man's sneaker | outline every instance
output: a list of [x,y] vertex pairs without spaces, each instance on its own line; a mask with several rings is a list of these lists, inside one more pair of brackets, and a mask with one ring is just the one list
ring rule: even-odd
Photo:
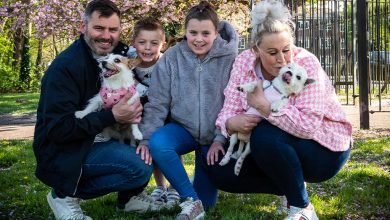
[[200,220],[204,218],[205,214],[201,200],[192,201],[194,200],[191,198],[187,198],[186,200],[179,205],[182,209],[182,211],[176,216],[176,220]]
[[159,211],[163,208],[165,208],[165,203],[159,201],[155,201],[149,196],[145,193],[143,192],[139,194],[139,195],[131,197],[129,201],[123,206],[125,207],[117,207],[117,210],[120,211],[131,212],[144,213],[148,211]]
[[47,194],[47,200],[49,205],[53,212],[56,219],[59,220],[92,220],[92,218],[88,216],[84,215],[84,214],[79,204],[80,199],[69,197],[61,198],[57,197],[53,191],[53,190]]
[[156,188],[154,189],[150,195],[153,200],[155,201],[166,202],[166,193],[165,195],[166,191],[165,188],[162,186],[156,186]]
[[180,196],[178,192],[174,189],[173,188],[169,188],[166,192],[167,204],[166,203],[167,207],[168,208],[172,208],[180,203]]
[[292,206],[290,206],[290,210],[288,216],[284,219],[287,220],[318,220],[316,213],[312,204],[309,204],[309,206],[305,208],[300,208]]
[[286,196],[279,196],[279,202],[280,202],[279,206],[276,211],[277,211],[278,214],[288,214],[289,212],[290,207],[287,200]]

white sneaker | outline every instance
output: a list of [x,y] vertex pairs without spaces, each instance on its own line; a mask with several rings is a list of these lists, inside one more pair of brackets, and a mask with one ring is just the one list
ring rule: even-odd
[[290,207],[287,200],[286,196],[278,196],[279,198],[280,203],[279,206],[276,211],[277,211],[278,214],[288,214],[289,212]]
[[176,217],[176,220],[200,220],[204,218],[205,214],[201,200],[192,201],[194,200],[191,198],[187,198],[186,201],[182,202],[179,206],[183,209],[182,210]]
[[290,210],[288,216],[284,219],[287,220],[317,220],[319,219],[316,214],[316,213],[312,204],[310,204],[305,208],[300,208],[292,206],[290,206]]
[[59,220],[92,220],[92,218],[88,216],[84,215],[84,214],[79,204],[80,199],[70,197],[60,198],[58,197],[54,198],[51,191],[47,194],[47,200],[49,205],[53,212],[56,219]]
[[119,208],[117,209],[120,211],[131,212],[144,213],[148,211],[159,211],[163,208],[165,208],[165,203],[159,201],[155,201],[149,196],[145,193],[143,192],[139,194],[139,195],[131,197],[130,199],[125,205],[123,209]]
[[156,186],[156,188],[154,189],[150,195],[153,200],[155,201],[166,202],[166,189],[162,186]]
[[166,203],[168,209],[172,208],[180,203],[180,196],[178,192],[174,189],[173,188],[169,188],[166,192],[167,204]]

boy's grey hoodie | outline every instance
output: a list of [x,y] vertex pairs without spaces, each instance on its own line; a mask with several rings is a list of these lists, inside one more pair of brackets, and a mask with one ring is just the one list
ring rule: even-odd
[[152,133],[164,125],[165,120],[169,115],[170,122],[177,123],[189,131],[200,145],[210,145],[214,141],[225,142],[225,138],[215,126],[215,122],[219,112],[222,108],[224,100],[224,96],[223,92],[229,80],[231,68],[235,58],[238,53],[238,36],[235,30],[228,22],[222,21],[219,28],[220,34],[215,40],[212,47],[209,52],[203,60],[198,59],[188,46],[186,40],[184,39],[173,47],[167,50],[157,63],[151,75],[151,84],[149,90],[149,101],[144,107],[144,114],[140,126],[144,139],[141,143],[147,145]]

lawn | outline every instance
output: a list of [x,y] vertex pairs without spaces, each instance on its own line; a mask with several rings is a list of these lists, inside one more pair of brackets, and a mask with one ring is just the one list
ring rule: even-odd
[[5,114],[20,115],[31,114],[36,112],[38,100],[39,100],[39,93],[6,93],[4,94],[0,93],[0,114]]
[[[344,168],[331,180],[318,184],[308,184],[308,189],[311,201],[315,206],[320,219],[390,219],[390,160],[390,136],[383,136],[379,138],[361,138],[355,142],[350,159]],[[0,219],[55,219],[46,201],[46,195],[50,189],[34,177],[36,163],[32,149],[32,141],[23,140],[14,140],[10,141],[0,140]],[[207,213],[206,219],[282,219],[283,216],[275,214],[278,203],[277,196],[259,194],[233,194],[220,192],[217,207],[210,209]],[[100,198],[83,202],[81,206],[93,219],[173,219],[179,209],[159,213],[133,214],[117,213],[114,208],[116,200],[115,193]],[[0,94],[0,115],[5,113],[15,115],[35,113],[39,94]],[[194,154],[189,154],[184,157],[185,166],[190,176],[193,172]],[[155,181],[152,178],[146,191],[151,191]]]
[[[381,138],[356,141],[349,161],[343,169],[332,179],[320,184],[308,184],[310,198],[316,209],[320,219],[390,219],[390,173],[390,136]],[[0,219],[54,219],[45,199],[46,195],[50,189],[36,179],[34,175],[35,161],[31,146],[31,141],[0,141],[0,184],[1,188],[0,195]],[[219,195],[219,201],[216,207],[208,211],[206,219],[282,219],[281,215],[276,215],[277,197],[271,195],[253,194],[233,194],[222,192]],[[93,219],[172,219],[179,210],[165,211],[160,213],[132,214],[116,213],[115,208],[115,193],[100,198],[83,202],[82,207]],[[194,154],[187,154],[184,159],[186,169],[192,174]],[[150,192],[154,183],[153,178],[146,190]]]

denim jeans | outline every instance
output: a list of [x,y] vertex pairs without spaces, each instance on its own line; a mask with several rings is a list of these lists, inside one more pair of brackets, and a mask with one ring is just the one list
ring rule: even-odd
[[104,195],[113,192],[126,192],[128,195],[133,189],[139,193],[143,189],[150,179],[153,170],[152,166],[146,164],[136,153],[136,147],[125,144],[122,144],[115,140],[111,139],[110,141],[94,143],[90,151],[86,157],[82,169],[82,173],[75,196],[84,199],[89,199]]
[[[201,147],[188,131],[181,126],[175,123],[169,123],[157,130],[151,137],[149,141],[149,146],[154,162],[161,170],[165,177],[178,192],[181,198],[184,199],[190,197],[195,200],[200,199],[206,209],[211,205],[216,204],[216,189],[212,183],[209,180],[201,163],[201,158],[200,151]],[[195,149],[195,172],[193,185],[190,181],[187,173],[181,161],[179,156],[194,151]],[[210,146],[202,146],[207,148]]]
[[264,193],[278,195],[285,195],[290,205],[303,208],[309,204],[309,198],[305,187],[304,182],[321,182],[327,180],[336,175],[349,158],[350,150],[342,152],[333,152],[322,146],[318,143],[312,140],[298,138],[263,120],[253,129],[251,137],[251,154],[245,159],[239,176],[234,175],[234,167],[236,160],[232,159],[227,165],[221,166],[217,164],[213,166],[207,166],[205,163],[207,149],[202,150],[203,164],[206,169],[211,181],[215,184],[217,188],[228,192],[239,193]]

